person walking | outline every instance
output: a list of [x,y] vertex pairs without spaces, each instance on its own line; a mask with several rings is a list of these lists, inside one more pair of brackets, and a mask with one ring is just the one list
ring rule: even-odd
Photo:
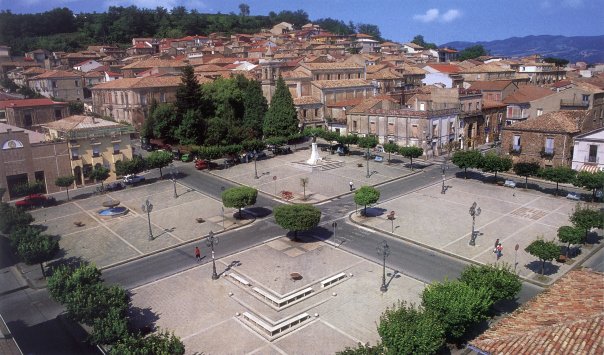
[[196,245],[195,250],[195,257],[197,262],[199,262],[201,259],[201,255],[200,250]]
[[349,183],[350,191],[353,191],[353,183],[351,180]]
[[501,244],[502,243],[499,243],[496,248],[497,261],[502,256],[502,252],[503,248]]

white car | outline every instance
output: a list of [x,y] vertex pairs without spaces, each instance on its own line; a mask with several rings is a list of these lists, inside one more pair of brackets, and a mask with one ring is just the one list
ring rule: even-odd
[[132,174],[133,175],[128,175],[124,176],[123,180],[124,184],[133,184],[145,181],[145,179],[144,177]]

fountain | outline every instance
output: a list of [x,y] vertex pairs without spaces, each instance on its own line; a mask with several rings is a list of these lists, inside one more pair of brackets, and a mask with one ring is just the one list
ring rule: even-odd
[[311,156],[306,162],[307,164],[312,165],[317,165],[317,162],[322,160],[322,159],[319,155],[319,153],[317,147],[317,143],[312,143],[312,147]]
[[115,217],[122,216],[128,213],[128,208],[119,206],[120,202],[121,201],[115,200],[110,200],[103,202],[102,206],[106,208],[98,212],[99,216],[104,217]]

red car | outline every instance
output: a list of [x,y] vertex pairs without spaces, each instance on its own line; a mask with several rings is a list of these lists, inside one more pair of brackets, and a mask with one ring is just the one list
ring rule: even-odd
[[216,168],[217,166],[217,164],[209,161],[207,160],[199,159],[195,161],[195,168],[198,170],[202,170],[210,168]]
[[38,193],[39,194],[31,194],[20,200],[15,203],[15,207],[27,208],[40,207],[44,207],[53,205],[57,202],[54,197],[48,197],[42,194]]

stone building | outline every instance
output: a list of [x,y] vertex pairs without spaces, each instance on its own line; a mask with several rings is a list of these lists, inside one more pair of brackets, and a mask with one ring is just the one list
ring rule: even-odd
[[71,175],[67,142],[61,141],[47,141],[44,134],[0,123],[0,185],[8,190],[2,197],[2,201],[8,201],[22,196],[18,190],[18,186],[37,181],[43,183],[45,193],[53,193],[61,190],[54,183],[57,177]]
[[54,98],[69,101],[84,100],[83,81],[83,73],[79,72],[59,70],[51,70],[31,78],[28,83],[30,88],[49,98]]
[[30,130],[41,131],[41,125],[50,122],[69,116],[69,107],[67,103],[63,102],[56,102],[47,98],[40,99],[32,99],[12,100],[0,101],[0,122],[4,122],[10,125]]

